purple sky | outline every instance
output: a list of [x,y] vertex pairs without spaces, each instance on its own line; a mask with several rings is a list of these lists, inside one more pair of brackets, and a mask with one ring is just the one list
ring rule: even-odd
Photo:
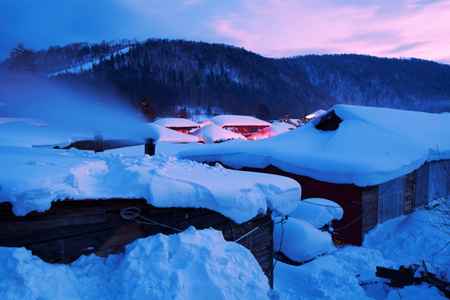
[[151,38],[181,39],[235,45],[268,57],[283,57],[308,54],[356,53],[384,57],[415,57],[450,64],[450,0],[444,0],[208,0],[12,0],[0,0],[0,61],[8,57],[9,51],[19,43],[35,50],[46,49],[52,45],[64,45],[75,42],[98,42],[124,38],[142,41]]

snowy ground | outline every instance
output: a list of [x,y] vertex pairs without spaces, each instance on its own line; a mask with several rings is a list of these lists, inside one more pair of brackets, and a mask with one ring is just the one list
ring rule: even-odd
[[[236,243],[225,241],[220,232],[211,229],[201,230],[190,228],[182,233],[168,236],[160,235],[137,240],[126,247],[126,253],[100,258],[94,255],[83,256],[69,265],[54,265],[46,263],[23,248],[0,247],[0,299],[271,299],[275,300],[298,299],[446,299],[440,291],[425,284],[397,289],[390,288],[375,276],[376,266],[397,268],[403,264],[419,264],[424,260],[434,264],[435,271],[450,274],[450,247],[443,248],[450,240],[449,232],[435,226],[442,222],[433,210],[419,210],[410,215],[391,220],[379,225],[367,235],[362,247],[347,246],[340,248],[332,247],[328,233],[316,233],[327,217],[339,218],[337,212],[316,211],[316,219],[295,210],[291,200],[299,198],[300,188],[290,180],[281,180],[272,185],[273,179],[263,175],[251,175],[202,165],[169,156],[179,151],[169,144],[159,143],[155,151],[161,155],[151,158],[143,156],[142,146],[96,154],[73,150],[66,151],[30,148],[32,138],[42,141],[44,130],[47,135],[49,144],[69,142],[66,135],[51,134],[47,129],[21,124],[29,135],[26,139],[18,138],[9,125],[5,123],[0,129],[0,202],[8,201],[14,204],[16,213],[24,214],[31,208],[41,210],[48,208],[50,202],[61,197],[81,198],[93,193],[100,198],[108,197],[111,190],[98,189],[97,182],[120,188],[114,191],[125,198],[128,190],[138,191],[137,197],[148,197],[151,204],[154,191],[164,195],[164,190],[156,188],[167,185],[184,197],[186,205],[195,200],[203,201],[201,205],[197,202],[194,207],[213,204],[213,208],[241,222],[270,206],[283,214],[290,214],[289,221],[284,224],[286,235],[280,234],[282,224],[277,224],[274,238],[279,248],[301,251],[302,257],[296,259],[315,259],[300,266],[293,266],[274,261],[274,288],[270,289],[267,279],[249,251]],[[229,183],[232,189],[225,189],[223,185],[214,186],[211,175]],[[23,176],[40,172],[35,180]],[[249,215],[245,206],[250,201],[253,207]],[[255,142],[238,141],[231,143],[242,145]],[[310,246],[301,245],[309,236]],[[152,188],[153,179],[160,184]],[[223,194],[228,194],[227,199],[220,199]],[[209,145],[193,145],[198,148]]]
[[431,211],[420,210],[409,216],[397,218],[379,226],[367,236],[363,247],[346,246],[338,249],[334,248],[326,254],[302,266],[294,266],[276,262],[275,268],[274,289],[270,289],[267,280],[249,251],[236,243],[225,241],[220,233],[211,229],[198,231],[191,227],[183,233],[168,236],[160,235],[137,240],[128,246],[125,254],[112,255],[107,258],[99,258],[94,255],[84,256],[69,265],[54,265],[45,263],[23,248],[10,248],[0,247],[0,296],[5,299],[270,299],[446,299],[440,291],[425,284],[396,290],[385,285],[382,279],[375,277],[375,266],[397,267],[403,264],[420,263],[423,259],[449,270],[450,247],[433,256],[449,239],[448,235],[432,226],[438,219]]
[[[103,258],[94,255],[84,256],[69,265],[52,265],[42,261],[23,248],[0,248],[0,296],[5,299],[265,299],[446,299],[440,291],[425,284],[396,290],[383,284],[383,279],[375,277],[376,266],[392,267],[397,268],[403,264],[419,264],[424,260],[433,263],[436,270],[450,270],[450,246],[435,255],[450,239],[450,235],[434,226],[442,221],[431,211],[423,209],[377,226],[366,238],[362,247],[347,246],[340,248],[332,247],[329,235],[315,230],[332,219],[341,217],[342,212],[323,208],[315,211],[304,207],[304,202],[295,210],[291,207],[285,207],[285,212],[290,214],[282,241],[283,247],[297,252],[293,259],[304,260],[315,259],[300,266],[287,265],[281,262],[274,262],[274,288],[270,289],[267,279],[249,251],[236,243],[225,241],[219,231],[190,229],[182,233],[169,236],[160,235],[138,240],[128,246],[126,253]],[[115,171],[122,177],[141,178],[148,171],[172,184],[171,176],[189,168],[213,176],[220,176],[221,180],[230,180],[236,173],[162,156],[147,160],[142,154],[140,147],[97,154],[74,150],[67,151],[21,147],[2,146],[0,150],[4,159],[0,161],[2,169],[17,170],[1,177],[3,186],[2,197],[14,193],[29,201],[36,197],[56,196],[63,192],[106,192],[95,188],[93,181],[111,182]],[[36,170],[44,170],[47,176],[53,176],[53,180],[31,181],[23,185],[14,185],[25,171],[35,175]],[[283,188],[289,200],[289,189],[295,193],[296,187],[289,182],[280,181],[278,186]],[[258,175],[250,181],[264,183],[265,176]],[[250,179],[244,175],[238,181],[238,186],[246,188],[243,182]],[[183,180],[187,182],[196,182],[189,171]],[[274,235],[276,247],[280,236],[278,223]],[[261,197],[258,190],[251,192],[252,184],[249,190],[254,199]],[[199,180],[204,186],[208,187],[208,180]],[[53,193],[44,193],[51,184]],[[232,212],[230,216],[243,216],[238,212]],[[23,203],[17,203],[19,209],[24,207]],[[324,200],[313,199],[309,202],[319,202]],[[186,189],[173,185],[181,191]],[[130,183],[134,180],[124,180]]]

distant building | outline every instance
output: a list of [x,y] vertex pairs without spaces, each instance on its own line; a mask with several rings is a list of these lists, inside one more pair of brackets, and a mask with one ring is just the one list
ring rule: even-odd
[[305,118],[307,122],[326,113],[326,111],[322,109],[320,109],[306,116]]
[[250,116],[234,115],[221,115],[210,118],[210,122],[211,122],[223,128],[242,135],[247,138],[250,138],[255,135],[259,134],[264,134],[264,129],[268,129],[271,125],[271,123]]
[[189,133],[194,130],[200,128],[200,124],[197,123],[187,119],[181,118],[162,118],[157,120],[153,123],[160,125],[164,127],[184,133]]

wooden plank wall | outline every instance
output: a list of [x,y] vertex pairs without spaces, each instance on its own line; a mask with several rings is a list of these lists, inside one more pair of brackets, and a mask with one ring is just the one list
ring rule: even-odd
[[404,215],[408,215],[412,213],[414,208],[415,208],[415,204],[416,188],[417,170],[414,171],[406,175],[405,181],[405,185],[403,203],[403,213]]
[[[26,247],[35,255],[47,262],[54,263],[67,263],[77,259],[80,255],[94,253],[99,256],[104,257],[111,254],[124,253],[126,245],[139,238],[154,235],[158,233],[172,234],[192,226],[198,229],[211,228],[222,231],[225,239],[229,241],[233,241],[258,227],[254,232],[238,242],[251,251],[267,276],[272,287],[273,284],[272,268],[273,262],[273,223],[270,211],[242,224],[238,224],[216,212],[205,209],[183,208],[157,208],[147,204],[144,199],[110,199],[103,200],[63,201],[54,202],[49,210],[41,213],[33,212],[24,217],[17,217],[12,212],[12,207],[10,203],[0,203],[0,246],[13,247]],[[120,212],[122,208],[135,207],[140,209],[140,215],[148,219],[168,226],[168,227],[152,224],[144,224],[122,218]]]
[[362,210],[364,214],[362,218],[362,234],[363,236],[375,227],[378,223],[378,186],[370,186],[362,189]]
[[344,214],[342,219],[338,221],[333,221],[333,227],[335,230],[332,234],[333,238],[337,244],[349,244],[361,246],[363,235],[362,233],[363,229],[361,214],[362,216],[362,188],[352,184],[337,184],[325,182],[283,171],[273,166],[270,166],[263,169],[249,168],[243,168],[243,170],[248,171],[267,173],[285,176],[293,179],[300,183],[302,190],[302,199],[313,198],[323,198],[331,200],[341,205],[344,210]]

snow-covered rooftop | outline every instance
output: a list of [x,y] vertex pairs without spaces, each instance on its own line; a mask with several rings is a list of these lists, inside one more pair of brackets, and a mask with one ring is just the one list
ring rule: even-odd
[[270,126],[272,125],[268,122],[264,121],[251,116],[235,115],[218,115],[220,116],[215,116],[210,119],[210,121],[222,127],[227,126],[260,126],[265,127]]
[[292,179],[273,175],[227,170],[220,166],[213,167],[186,160],[178,160],[172,157],[143,155],[130,157],[109,153],[97,153],[74,150],[58,150],[39,148],[0,146],[0,202],[11,202],[15,215],[24,215],[34,210],[40,212],[49,209],[52,201],[70,199],[145,198],[148,203],[157,207],[182,207],[205,208],[216,211],[238,223],[248,221],[260,213],[265,213],[268,208],[286,215],[297,207],[300,197],[300,185]]
[[317,117],[326,113],[326,111],[322,109],[320,109],[306,116],[306,119],[312,119]]
[[209,124],[211,125],[206,125],[191,134],[197,137],[204,142],[208,144],[212,143],[225,141],[235,139],[244,139],[246,138],[241,135],[224,129],[219,126],[214,124]]
[[188,119],[180,118],[162,118],[157,120],[153,123],[160,125],[164,127],[175,128],[183,128],[188,127],[186,128],[195,127],[200,127],[200,124],[199,124]]
[[328,131],[320,130],[315,127],[327,114],[320,117],[299,128],[271,138],[252,142],[238,141],[231,141],[222,144],[206,145],[179,152],[177,156],[198,161],[217,161],[234,168],[250,167],[261,168],[273,165],[285,171],[324,181],[338,183],[352,183],[359,186],[376,185],[409,173],[418,168],[427,161],[431,161],[450,158],[450,113],[437,114],[390,109],[340,105],[336,105],[329,112],[333,111],[342,121],[337,129]]
[[145,124],[152,134],[149,134],[149,137],[153,137],[156,142],[160,142],[181,143],[196,143],[201,140],[196,136],[187,134],[169,129],[162,126],[154,123]]

